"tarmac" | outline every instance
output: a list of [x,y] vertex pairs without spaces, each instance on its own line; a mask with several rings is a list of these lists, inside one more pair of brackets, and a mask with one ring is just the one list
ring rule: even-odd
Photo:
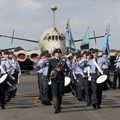
[[63,98],[62,108],[62,112],[58,114],[54,114],[54,110],[53,105],[49,106],[46,106],[42,105],[40,100],[37,100],[35,99],[38,94],[37,76],[35,75],[22,75],[20,79],[20,81],[18,85],[18,89],[16,97],[12,99],[9,103],[7,103],[5,107],[7,109],[1,110],[0,108],[0,120],[119,120],[120,118],[120,89],[115,89],[117,90],[110,89],[106,91],[103,91],[103,99],[101,107],[103,108],[99,109],[94,110],[91,106],[87,107],[85,102],[78,101],[74,96],[70,93],[65,94]]

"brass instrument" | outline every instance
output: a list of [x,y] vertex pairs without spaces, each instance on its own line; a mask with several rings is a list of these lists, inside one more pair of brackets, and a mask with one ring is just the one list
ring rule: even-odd
[[61,59],[57,65],[54,69],[53,71],[52,69],[50,76],[49,80],[50,80],[54,79],[57,75],[63,68],[65,64],[66,61],[63,59]]
[[51,70],[53,71],[51,72],[49,80],[51,80],[55,78],[60,71],[62,71],[64,66],[66,62],[66,58],[70,57],[71,56],[72,56],[71,52],[70,54],[62,57],[57,65],[54,69],[55,70]]

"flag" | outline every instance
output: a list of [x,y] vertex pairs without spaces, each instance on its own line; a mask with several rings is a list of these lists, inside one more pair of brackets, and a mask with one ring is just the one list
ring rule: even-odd
[[85,43],[89,43],[89,27],[87,27],[87,30],[85,34],[84,33],[83,42]]
[[71,48],[74,48],[75,50],[75,45],[73,41],[73,38],[70,26],[69,18],[68,21],[66,25],[66,29],[67,37],[67,41],[69,45],[67,45]]
[[85,34],[84,35],[83,40],[80,47],[81,47],[81,50],[88,49],[89,49],[89,27],[87,27],[87,30]]
[[103,41],[103,51],[109,58],[110,56],[110,52],[109,41],[109,37],[107,33],[106,33],[104,38]]

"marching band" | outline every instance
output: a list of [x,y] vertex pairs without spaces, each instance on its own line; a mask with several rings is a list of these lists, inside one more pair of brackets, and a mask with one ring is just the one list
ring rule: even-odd
[[[111,64],[109,59],[105,53],[104,54],[103,52],[101,56],[98,56],[98,49],[93,49],[93,48],[88,51],[85,51],[81,54],[65,55],[64,57],[64,61],[60,62],[62,58],[61,55],[62,51],[58,48],[53,51],[52,55],[48,60],[47,58],[48,69],[46,69],[46,79],[43,79],[43,77],[41,77],[37,79],[42,79],[44,81],[48,80],[47,81],[51,80],[51,90],[48,86],[47,92],[46,90],[47,95],[45,96],[43,94],[45,90],[46,89],[42,89],[42,91],[40,94],[40,98],[43,104],[45,105],[51,105],[51,98],[53,98],[54,107],[55,111],[54,113],[60,113],[61,111],[62,96],[67,90],[65,89],[70,89],[73,95],[80,101],[86,101],[86,106],[91,106],[95,109],[97,109],[101,108],[102,98],[102,91],[105,90],[105,87],[114,87],[112,82],[110,79],[110,72],[109,68]],[[43,76],[43,69],[47,66],[45,65],[46,61],[44,58],[44,61],[43,58],[50,52],[46,53],[45,51],[42,51],[41,56],[41,58],[34,65],[35,71],[38,67],[37,72],[42,71],[39,73]],[[43,99],[43,97],[47,97],[47,102],[44,103],[42,99]],[[37,64],[42,60],[43,60],[43,62],[42,65]],[[116,65],[118,65],[117,63],[119,60],[118,56],[117,56]],[[44,86],[44,84],[42,81],[41,86]],[[52,93],[51,96],[50,95],[49,97],[50,93]],[[46,85],[49,86],[49,84]]]
[[[98,54],[99,53],[98,49],[90,49],[89,51],[85,51],[80,54],[79,55],[75,53],[68,55],[66,55],[62,57],[62,52],[60,48],[58,48],[53,51],[52,55],[46,50],[42,51],[40,56],[33,65],[33,67],[36,72],[38,76],[39,100],[40,99],[42,104],[45,105],[52,105],[51,102],[53,99],[54,109],[55,109],[54,113],[60,113],[61,111],[62,98],[65,92],[66,92],[69,88],[71,93],[76,97],[78,101],[85,101],[87,106],[91,106],[94,108],[92,109],[97,109],[101,108],[102,100],[102,91],[109,87],[115,89],[117,86],[117,77],[119,77],[119,84],[118,88],[120,88],[120,51],[117,52],[116,56],[115,65],[115,69],[113,81],[110,78],[110,72],[109,67],[110,69],[111,64],[110,60],[104,52],[100,57]],[[20,66],[13,53],[9,52],[4,52],[4,55],[0,57],[0,90],[0,98],[1,108],[4,109],[5,107],[5,103],[11,99],[13,97],[15,97],[17,90],[17,86],[19,77],[21,74]]]

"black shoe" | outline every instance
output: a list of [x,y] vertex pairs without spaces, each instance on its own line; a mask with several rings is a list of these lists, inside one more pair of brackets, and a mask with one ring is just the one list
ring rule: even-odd
[[87,102],[87,106],[90,106],[92,104],[88,103]]
[[59,112],[61,112],[62,107],[59,107]]
[[82,98],[77,98],[78,101],[82,101]]
[[53,105],[49,102],[42,102],[43,105]]
[[57,108],[54,113],[57,114],[60,112],[59,108],[58,110]]
[[101,109],[101,106],[99,105],[96,107],[99,109]]
[[3,105],[2,104],[1,109],[5,109],[5,106]]
[[96,104],[94,104],[92,105],[95,110],[96,108]]

